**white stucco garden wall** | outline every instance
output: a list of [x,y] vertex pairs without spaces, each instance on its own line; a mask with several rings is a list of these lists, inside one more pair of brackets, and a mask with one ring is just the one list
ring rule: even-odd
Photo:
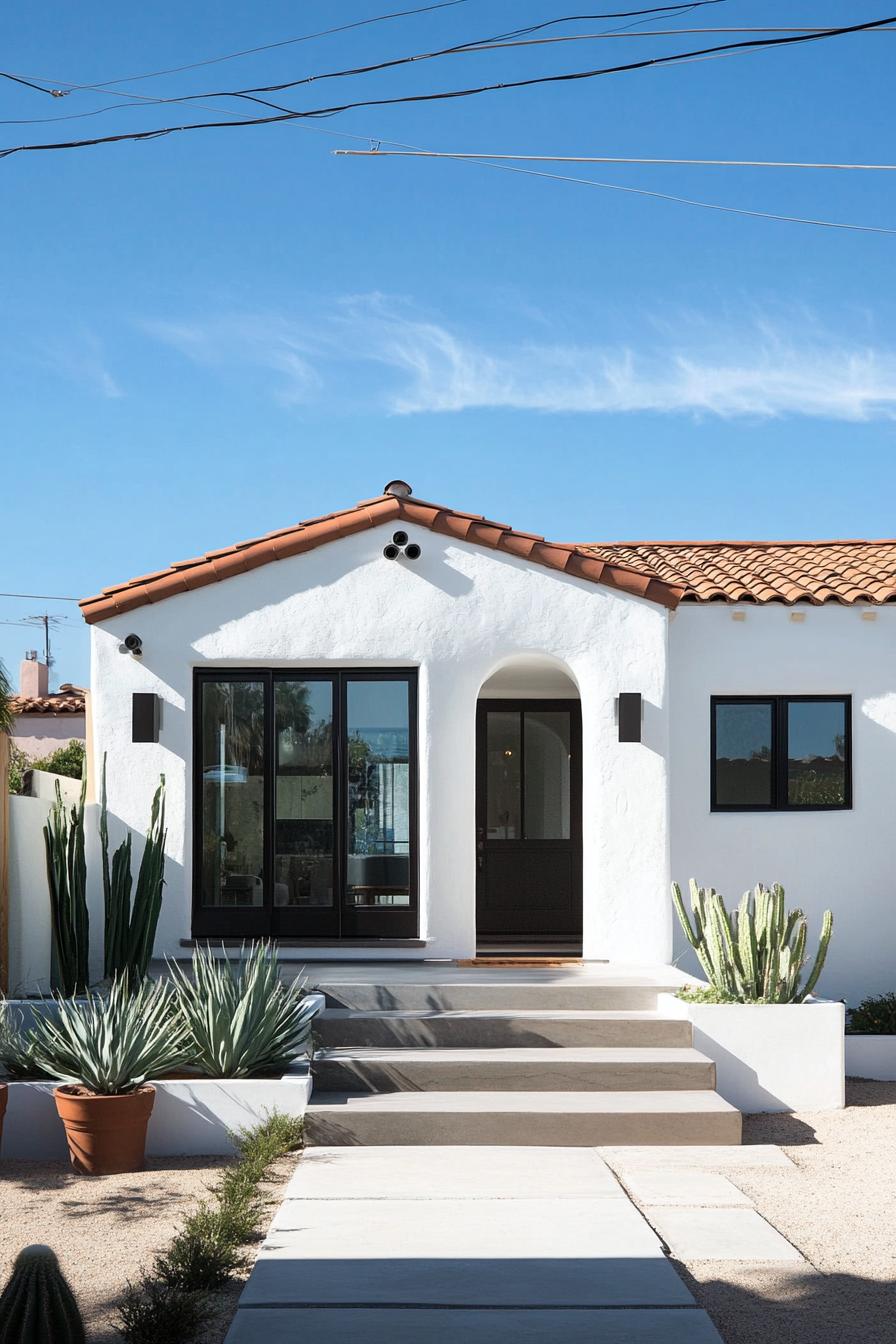
[[[735,899],[758,881],[784,883],[790,903],[804,909],[809,919],[809,945],[813,956],[824,908],[834,912],[834,934],[819,989],[822,995],[856,1004],[864,996],[896,989],[896,829],[894,825],[894,781],[896,777],[896,609],[867,607],[799,606],[803,620],[791,620],[791,609],[780,605],[732,607],[681,605],[670,621],[671,781],[670,814],[672,873],[683,887],[691,876]],[[853,698],[853,808],[845,811],[710,813],[710,696],[723,694],[851,694]],[[688,947],[676,928],[676,953],[687,970],[699,970]]]
[[[385,525],[92,627],[92,676],[95,761],[108,752],[109,812],[142,833],[159,774],[164,771],[168,785],[168,868],[157,952],[176,953],[190,932],[192,675],[195,666],[415,666],[419,667],[421,931],[429,957],[468,957],[475,949],[475,709],[479,688],[498,668],[515,658],[542,655],[567,672],[580,690],[583,729],[584,955],[644,963],[668,960],[672,938],[668,889],[666,646],[669,614],[660,606],[508,556],[412,527],[406,529],[423,550],[418,562],[383,560],[382,549],[394,528]],[[163,701],[159,744],[131,743],[131,694],[135,691],[155,691]],[[640,691],[644,698],[644,742],[619,744],[614,703],[620,691]],[[131,630],[143,638],[142,660],[119,652],[122,639]]]

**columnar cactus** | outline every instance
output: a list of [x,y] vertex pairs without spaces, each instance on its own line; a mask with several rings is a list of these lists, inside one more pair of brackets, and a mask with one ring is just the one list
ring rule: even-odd
[[17,1257],[11,1277],[0,1298],[0,1344],[85,1344],[85,1334],[82,1319],[73,1294],[60,1268],[55,1253],[47,1246],[33,1245],[24,1249]]
[[714,888],[702,888],[692,879],[690,883],[691,924],[678,883],[672,885],[673,902],[683,929],[713,987],[739,1003],[802,1003],[813,991],[823,967],[832,932],[833,918],[830,909],[824,912],[818,952],[805,985],[800,981],[806,960],[807,922],[801,909],[786,912],[784,887],[777,883],[770,889],[760,884],[744,894],[736,911],[729,915],[722,897]]

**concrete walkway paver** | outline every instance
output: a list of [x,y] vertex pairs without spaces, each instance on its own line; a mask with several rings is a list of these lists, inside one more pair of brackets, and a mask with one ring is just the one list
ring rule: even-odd
[[439,1344],[463,1338],[465,1344],[593,1344],[720,1344],[719,1337],[666,1256],[660,1240],[592,1148],[390,1147],[309,1149],[292,1180],[242,1296],[227,1344],[322,1344],[345,1339],[355,1344]]
[[797,1262],[804,1263],[801,1253],[754,1209],[732,1208],[656,1207],[645,1210],[652,1225],[668,1245],[672,1254],[681,1261],[716,1260]]
[[491,1310],[371,1309],[351,1308],[319,1308],[239,1310],[226,1344],[720,1344],[720,1337],[705,1312],[696,1309],[678,1310],[582,1311]]

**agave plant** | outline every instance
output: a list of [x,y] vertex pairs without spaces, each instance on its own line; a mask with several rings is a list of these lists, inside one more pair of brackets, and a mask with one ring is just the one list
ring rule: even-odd
[[305,980],[296,979],[287,987],[281,984],[277,954],[270,942],[257,942],[241,950],[239,958],[232,960],[223,948],[220,959],[209,948],[197,948],[192,959],[192,977],[177,964],[169,961],[169,968],[175,985],[179,1012],[191,1038],[191,1063],[208,1076],[234,1078],[282,1071],[307,1047],[318,1004],[306,997]]
[[0,1070],[10,1077],[16,1079],[32,1079],[46,1076],[34,1056],[34,1042],[31,1032],[24,1029],[23,1014],[19,1011],[12,1008],[6,999],[0,996]]
[[754,890],[745,892],[736,911],[730,914],[721,895],[714,888],[702,888],[692,879],[690,883],[691,923],[677,882],[672,887],[673,902],[683,929],[714,989],[731,1001],[742,1003],[802,1003],[812,992],[823,969],[834,922],[831,910],[824,911],[818,952],[805,984],[801,977],[806,963],[807,922],[801,909],[786,910],[784,888],[778,883],[770,889],[758,884]]
[[145,979],[161,908],[164,877],[166,831],[165,824],[165,778],[162,774],[151,807],[150,826],[145,842],[132,899],[131,849],[132,840],[130,831],[115,851],[110,862],[106,778],[106,759],[104,755],[99,828],[101,844],[105,918],[104,943],[104,975],[110,979],[127,972],[134,984]]
[[36,1019],[31,1035],[34,1057],[42,1071],[64,1083],[79,1084],[94,1094],[119,1095],[134,1091],[148,1079],[162,1075],[187,1060],[189,1040],[185,1024],[176,1009],[171,987],[165,982],[146,982],[134,988],[126,975],[116,978],[106,993],[88,993],[82,1002],[56,997],[56,1013]]

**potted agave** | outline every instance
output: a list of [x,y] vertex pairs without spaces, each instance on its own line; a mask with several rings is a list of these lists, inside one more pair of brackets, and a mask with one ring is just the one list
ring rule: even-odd
[[188,1030],[176,1010],[172,990],[165,982],[144,982],[133,988],[127,975],[116,977],[107,993],[88,993],[82,1001],[56,998],[57,1014],[38,1017],[30,1033],[34,1058],[45,1074],[60,1081],[54,1092],[57,1111],[64,1124],[72,1164],[76,1171],[95,1176],[139,1170],[143,1167],[147,1127],[155,1098],[155,1088],[146,1080],[163,1075],[183,1062],[188,1052]]

